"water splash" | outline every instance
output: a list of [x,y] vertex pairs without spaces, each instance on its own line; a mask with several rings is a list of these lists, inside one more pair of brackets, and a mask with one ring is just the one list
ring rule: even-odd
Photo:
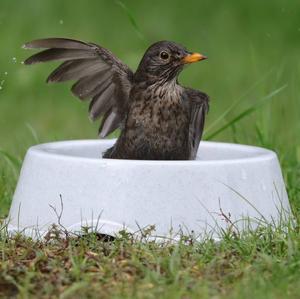
[[4,89],[3,88],[3,86],[5,82],[5,80],[1,80],[0,83],[0,90]]

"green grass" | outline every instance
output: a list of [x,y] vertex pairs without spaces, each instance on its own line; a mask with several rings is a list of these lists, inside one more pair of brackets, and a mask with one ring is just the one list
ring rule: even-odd
[[292,208],[297,220],[295,225],[279,228],[272,232],[269,227],[241,236],[227,235],[218,243],[208,240],[187,245],[183,241],[177,245],[140,242],[125,234],[112,243],[99,240],[93,235],[78,239],[72,237],[66,241],[54,236],[45,243],[37,242],[20,237],[8,238],[2,229],[0,241],[0,297],[39,298],[61,297],[68,298],[299,298],[300,265],[299,226],[300,202],[300,126],[299,118],[300,104],[300,23],[299,18],[300,4],[298,0],[248,1],[229,0],[213,2],[209,0],[183,2],[178,0],[154,1],[111,1],[107,0],[73,1],[69,0],[21,1],[2,0],[0,6],[0,35],[1,39],[0,62],[0,219],[7,215],[23,157],[28,147],[37,143],[65,139],[96,138],[97,123],[91,124],[87,117],[87,106],[72,97],[69,91],[70,84],[54,85],[44,85],[45,78],[56,64],[26,67],[20,63],[31,53],[20,48],[23,43],[35,38],[54,36],[68,36],[98,43],[110,49],[131,67],[135,69],[146,47],[157,40],[168,39],[183,43],[188,49],[205,53],[210,58],[185,70],[180,77],[181,84],[203,90],[211,96],[211,106],[206,125],[205,138],[209,139],[250,144],[267,147],[278,153]]
[[299,298],[300,286],[300,250],[299,227],[289,225],[283,229],[279,228],[273,230],[269,226],[238,237],[234,234],[224,233],[222,241],[218,243],[208,240],[200,243],[184,238],[176,245],[170,243],[144,242],[147,238],[139,239],[124,232],[112,242],[102,240],[95,235],[91,234],[81,238],[61,238],[57,229],[53,230],[43,242],[35,242],[19,235],[14,238],[6,238],[5,232],[1,234],[0,247],[2,258],[0,265],[0,295],[14,295],[19,294],[20,298],[83,298],[254,298]]

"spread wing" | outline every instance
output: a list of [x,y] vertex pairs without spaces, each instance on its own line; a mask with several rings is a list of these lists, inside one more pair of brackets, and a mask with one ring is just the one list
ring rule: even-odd
[[46,49],[28,58],[24,63],[28,65],[44,62],[53,61],[62,61],[64,62],[49,75],[47,82],[62,82],[70,80],[77,80],[71,89],[72,93],[80,99],[90,101],[89,110],[90,119],[95,120],[102,117],[102,122],[99,131],[100,137],[103,138],[120,126],[126,114],[133,75],[131,70],[108,50],[102,47],[92,43],[87,43],[77,40],[62,38],[50,38],[36,40],[26,43],[23,47],[29,49],[41,48]]
[[192,160],[196,158],[196,156],[203,131],[206,113],[208,112],[209,106],[209,96],[204,93],[196,90],[190,89],[185,89],[185,96],[189,103],[190,116],[189,135],[190,159]]

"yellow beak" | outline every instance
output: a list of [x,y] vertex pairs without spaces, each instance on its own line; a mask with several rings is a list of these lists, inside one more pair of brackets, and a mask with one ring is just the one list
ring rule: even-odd
[[182,60],[183,64],[190,63],[198,62],[198,61],[207,59],[207,57],[199,53],[191,53],[193,54],[189,54],[185,56]]

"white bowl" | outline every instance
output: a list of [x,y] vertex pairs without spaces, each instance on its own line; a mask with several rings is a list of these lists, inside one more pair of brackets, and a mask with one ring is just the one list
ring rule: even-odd
[[130,232],[135,232],[150,225],[155,225],[155,235],[176,238],[178,233],[193,234],[197,237],[212,233],[215,238],[220,230],[229,226],[240,229],[245,229],[245,218],[252,229],[261,221],[277,225],[282,219],[282,215],[288,216],[290,212],[287,194],[276,154],[272,151],[257,147],[224,143],[208,142],[201,142],[197,161],[157,161],[102,159],[100,154],[114,144],[115,140],[79,140],[48,143],[31,147],[27,152],[13,199],[8,219],[10,232],[21,231],[27,235],[43,235],[53,223],[59,223],[70,231],[80,231],[84,225],[104,234],[113,235],[125,228]]

